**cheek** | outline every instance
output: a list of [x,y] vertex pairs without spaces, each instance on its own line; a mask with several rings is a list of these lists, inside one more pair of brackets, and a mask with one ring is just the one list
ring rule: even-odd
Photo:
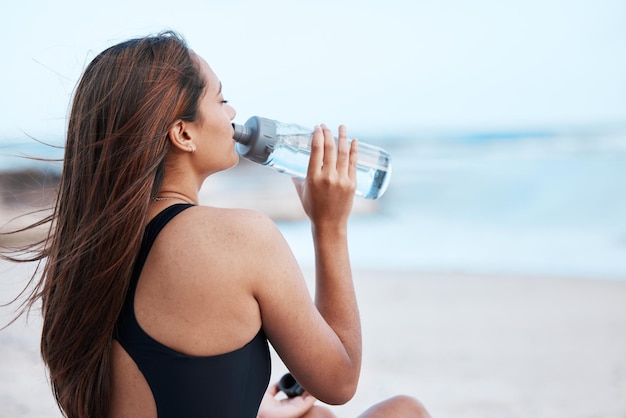
[[230,118],[226,118],[223,123],[222,126],[222,130],[224,135],[234,142],[233,135],[233,131],[232,122]]

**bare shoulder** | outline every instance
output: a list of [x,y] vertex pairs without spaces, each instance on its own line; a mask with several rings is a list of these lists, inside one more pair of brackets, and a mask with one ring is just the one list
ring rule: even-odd
[[241,209],[219,208],[204,206],[197,206],[187,211],[185,227],[189,228],[189,233],[205,236],[209,233],[224,233],[235,237],[241,234],[248,239],[254,236],[258,238],[279,233],[278,229],[272,219],[265,214],[258,211],[247,209]]
[[290,251],[281,233],[271,218],[261,212],[245,209],[227,209],[202,206],[191,208],[180,218],[178,231],[182,232],[176,236],[176,241],[192,253],[205,253],[208,248],[213,255],[231,260],[235,257],[245,255],[251,261],[269,256],[273,252],[279,252]]

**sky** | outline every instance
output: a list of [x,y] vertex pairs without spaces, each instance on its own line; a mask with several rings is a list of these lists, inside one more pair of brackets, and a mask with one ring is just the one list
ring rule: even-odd
[[243,123],[250,116],[257,115],[310,126],[323,122],[333,126],[346,123],[350,135],[408,135],[421,132],[450,131],[470,132],[528,130],[568,126],[626,126],[626,1],[622,0],[403,0],[318,0],[314,2],[225,0],[221,1],[153,1],[110,0],[93,4],[83,0],[4,0],[0,5],[2,61],[0,68],[0,141],[23,140],[29,135],[49,141],[62,140],[72,92],[85,66],[95,55],[111,45],[135,37],[170,29],[183,34],[191,48],[206,59],[223,83],[225,96],[237,110],[236,122]]

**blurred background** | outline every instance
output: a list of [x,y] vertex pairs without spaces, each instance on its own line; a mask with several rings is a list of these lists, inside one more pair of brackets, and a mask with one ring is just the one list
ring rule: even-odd
[[[74,86],[86,64],[105,48],[126,39],[170,29],[180,32],[194,50],[204,57],[222,80],[225,96],[237,110],[239,124],[254,114],[310,126],[323,122],[332,127],[346,123],[350,135],[387,149],[393,157],[393,176],[387,193],[377,202],[358,202],[352,224],[352,258],[356,267],[433,272],[626,279],[626,24],[626,3],[620,0],[431,1],[319,1],[307,3],[272,0],[262,2],[235,0],[219,2],[111,1],[94,4],[76,0],[53,2],[27,0],[0,4],[3,64],[0,70],[0,154],[2,223],[26,207],[48,204],[61,164],[39,164],[19,156],[60,157],[63,151],[36,141],[62,147],[67,113]],[[205,203],[257,207],[276,219],[303,265],[313,264],[307,222],[303,220],[288,179],[265,168],[242,165],[207,181],[202,195]]]

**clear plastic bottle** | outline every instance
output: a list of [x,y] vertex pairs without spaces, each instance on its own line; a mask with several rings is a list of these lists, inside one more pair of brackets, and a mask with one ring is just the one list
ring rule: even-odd
[[[298,178],[304,179],[307,172],[313,129],[308,128],[293,124],[287,124],[253,115],[244,125],[234,124],[234,138],[237,143],[236,148],[239,155],[254,162],[271,167],[279,172]],[[388,186],[391,174],[391,156],[383,149],[359,141],[357,168],[357,183],[356,196],[368,199],[376,199],[382,196]]]

